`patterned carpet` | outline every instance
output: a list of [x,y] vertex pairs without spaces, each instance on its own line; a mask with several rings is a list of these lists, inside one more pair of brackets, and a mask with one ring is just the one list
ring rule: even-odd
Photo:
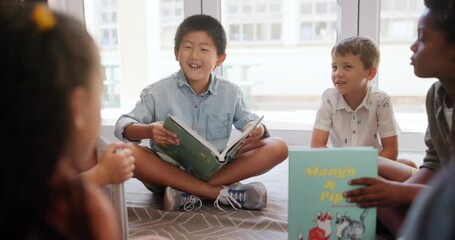
[[236,211],[231,208],[225,207],[226,213],[213,206],[211,202],[205,202],[202,208],[188,212],[174,212],[162,211],[162,198],[158,195],[153,194],[144,187],[141,182],[135,179],[128,180],[125,185],[126,196],[126,200],[128,208],[128,215],[129,237],[134,238],[149,235],[157,235],[171,239],[177,239],[181,240],[188,239],[218,239],[226,240],[231,239],[240,240],[265,239],[269,240],[278,239],[287,239],[287,216],[288,182],[287,178],[288,166],[287,162],[285,162],[261,176],[255,177],[244,181],[244,183],[255,181],[260,181],[267,187],[268,193],[268,198],[267,207],[261,211],[256,211],[242,210]]
[[[183,240],[286,240],[288,236],[287,232],[288,224],[288,163],[284,162],[265,174],[243,181],[245,183],[256,181],[260,181],[266,186],[268,193],[267,207],[261,211],[241,210],[237,211],[224,206],[227,213],[223,212],[208,202],[204,202],[202,208],[188,212],[171,212],[162,210],[163,202],[161,196],[154,194],[147,190],[141,182],[135,179],[128,180],[125,184],[126,200],[128,208],[128,226],[130,239],[145,240],[144,236],[159,236],[170,239]],[[376,240],[393,240],[392,236],[386,234],[376,235]]]

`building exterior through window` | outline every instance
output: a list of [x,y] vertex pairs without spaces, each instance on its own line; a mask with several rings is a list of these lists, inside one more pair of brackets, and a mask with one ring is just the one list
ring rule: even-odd
[[[337,40],[338,10],[337,0],[221,0],[221,21],[228,36],[227,57],[220,71],[227,79],[240,85],[252,110],[266,115],[269,122],[280,122],[296,128],[311,129],[322,92],[333,85],[330,78],[331,66],[330,50]],[[103,99],[104,114],[113,114],[111,118],[117,118],[118,114],[129,111],[139,98],[140,91],[146,86],[178,70],[178,64],[174,59],[173,40],[176,29],[184,18],[184,0],[134,1],[100,0],[85,1],[85,16],[88,29],[97,41],[100,48],[105,77],[105,92]],[[411,53],[409,47],[416,37],[418,19],[424,8],[422,0],[382,0],[380,11],[380,40],[381,60],[377,83],[378,87],[391,95],[400,125],[403,131],[414,131],[423,132],[427,124],[424,112],[424,99],[427,90],[434,80],[420,79],[414,76],[409,60]]]

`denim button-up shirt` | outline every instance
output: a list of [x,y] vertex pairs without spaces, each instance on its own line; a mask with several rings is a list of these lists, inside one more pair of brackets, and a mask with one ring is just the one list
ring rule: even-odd
[[[224,80],[212,73],[210,79],[210,84],[207,91],[199,95],[195,93],[187,82],[182,70],[171,75],[144,88],[140,95],[140,99],[133,110],[127,114],[124,114],[117,120],[115,128],[115,136],[121,140],[126,141],[130,141],[124,138],[123,133],[124,129],[129,125],[133,123],[147,124],[160,121],[164,121],[168,114],[175,116],[184,122],[195,131],[214,145],[220,152],[225,148],[230,136],[233,124],[237,130],[242,130],[247,123],[257,118],[256,114],[250,112],[244,101],[243,94],[239,87],[231,82]],[[151,140],[150,145],[154,150],[154,144]]]

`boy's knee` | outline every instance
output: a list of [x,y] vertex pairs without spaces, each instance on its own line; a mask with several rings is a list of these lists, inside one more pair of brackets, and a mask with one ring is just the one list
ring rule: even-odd
[[135,164],[138,165],[145,161],[150,161],[151,158],[159,158],[155,152],[148,148],[137,144],[131,143],[132,144],[128,146],[132,150],[132,154],[135,158]]
[[272,149],[272,151],[275,155],[277,159],[277,160],[284,161],[288,156],[288,145],[284,139],[276,137],[272,137],[268,139]]
[[403,164],[407,165],[412,168],[418,169],[418,167],[412,160],[404,159],[397,159],[397,162],[399,162]]

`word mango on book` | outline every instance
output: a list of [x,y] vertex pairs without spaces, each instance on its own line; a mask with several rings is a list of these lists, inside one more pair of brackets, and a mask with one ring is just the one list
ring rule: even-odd
[[193,130],[182,121],[178,119],[174,116],[168,115],[164,122],[164,127],[177,135],[180,143],[179,145],[168,144],[164,145],[157,145],[159,151],[165,153],[187,170],[189,172],[200,179],[206,181],[222,167],[227,162],[236,157],[238,151],[242,145],[243,140],[245,140],[256,127],[262,119],[263,116],[257,119],[246,129],[233,139],[229,141],[225,149],[220,153],[217,148]]
[[329,149],[325,148],[311,149],[291,149],[289,155],[289,177],[288,240],[351,239],[375,239],[376,225],[376,208],[359,208],[353,203],[347,202],[342,193],[348,190],[362,187],[347,184],[350,179],[365,177],[377,177],[377,169],[378,155],[377,150],[369,147],[357,147],[353,148],[335,148]]

